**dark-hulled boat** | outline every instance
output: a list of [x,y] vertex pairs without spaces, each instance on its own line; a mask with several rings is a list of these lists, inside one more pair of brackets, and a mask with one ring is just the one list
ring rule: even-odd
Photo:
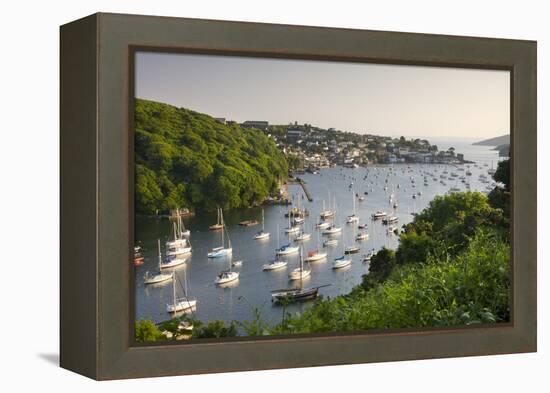
[[[279,289],[271,291],[272,301],[277,302],[282,302],[286,301],[291,302],[305,301],[315,299],[318,295],[319,288],[321,288],[330,285],[330,284],[308,288],[303,288],[303,275],[300,275],[299,283],[300,283],[299,287],[293,288]],[[303,271],[304,269],[303,265],[303,260],[302,249],[300,249],[300,270]]]

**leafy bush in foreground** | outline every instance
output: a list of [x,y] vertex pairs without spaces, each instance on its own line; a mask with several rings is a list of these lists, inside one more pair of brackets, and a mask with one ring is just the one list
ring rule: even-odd
[[271,333],[306,333],[387,328],[448,326],[479,323],[503,322],[509,320],[510,262],[510,246],[494,232],[479,231],[463,253],[443,262],[429,256],[427,264],[402,266],[395,269],[384,283],[378,285],[367,291],[355,290],[349,295],[318,302],[311,309],[296,317],[287,318],[285,323],[275,327]]

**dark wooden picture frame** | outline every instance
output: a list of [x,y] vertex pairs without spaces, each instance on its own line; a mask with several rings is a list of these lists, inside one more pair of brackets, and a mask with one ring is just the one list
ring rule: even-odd
[[[536,42],[528,41],[232,22],[99,13],[65,25],[61,27],[61,307],[61,366],[95,379],[110,379],[374,362],[527,352],[536,351],[537,323],[536,308],[536,203],[537,185],[536,162]],[[318,336],[242,338],[171,345],[137,345],[133,341],[133,297],[131,255],[133,240],[133,162],[132,97],[133,53],[148,49],[158,51],[358,62],[510,70],[511,80],[512,231],[512,320],[509,324],[443,329],[404,329]]]

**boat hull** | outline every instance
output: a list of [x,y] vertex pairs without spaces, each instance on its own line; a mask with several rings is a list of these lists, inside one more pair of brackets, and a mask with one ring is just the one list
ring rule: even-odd
[[263,266],[263,270],[266,271],[275,270],[283,268],[287,266],[287,262],[283,261],[279,261],[279,263],[272,263],[264,264]]
[[168,262],[165,262],[161,263],[160,268],[162,269],[166,268],[170,268],[182,265],[186,263],[187,259],[188,258],[174,258]]
[[256,240],[268,239],[270,236],[270,234],[268,233],[262,233],[260,234],[256,234],[254,237],[255,241]]
[[225,249],[208,253],[208,258],[220,258],[231,255],[232,254],[232,250],[230,247],[229,249]]
[[335,269],[341,269],[350,266],[352,261],[349,259],[342,259],[340,260],[336,260],[333,264],[332,268]]
[[309,256],[304,260],[307,262],[315,262],[324,259],[326,259],[328,254],[326,253],[319,253],[311,256]]
[[303,270],[298,269],[291,271],[289,274],[289,279],[292,280],[298,280],[303,279],[310,276],[311,275],[311,271],[309,270]]
[[288,255],[296,253],[299,251],[299,247],[289,247],[287,248],[278,250],[276,253],[276,255]]
[[190,312],[196,309],[197,301],[195,300],[183,300],[176,302],[176,304],[169,304],[165,307],[168,313],[172,313],[185,312],[185,313]]
[[235,281],[236,280],[239,278],[239,274],[235,272],[232,272],[233,274],[228,275],[224,277],[217,277],[215,280],[215,284],[220,285]]
[[173,276],[170,274],[159,274],[149,278],[145,278],[144,280],[144,284],[147,285],[162,283],[172,279]]
[[272,301],[278,302],[285,301],[303,301],[315,299],[318,295],[318,288],[314,288],[310,289],[304,290],[299,290],[293,291],[295,290],[284,291],[272,293]]

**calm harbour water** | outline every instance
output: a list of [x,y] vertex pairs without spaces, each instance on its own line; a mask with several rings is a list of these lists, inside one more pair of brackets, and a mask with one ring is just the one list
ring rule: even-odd
[[[295,202],[306,208],[310,214],[304,225],[305,231],[312,234],[311,240],[303,242],[304,254],[317,247],[319,236],[319,247],[327,237],[317,234],[316,223],[323,208],[323,199],[328,208],[329,197],[332,208],[335,200],[337,213],[334,221],[345,230],[338,236],[338,246],[323,248],[329,254],[327,259],[309,264],[313,274],[303,282],[304,287],[332,284],[319,290],[322,295],[332,297],[349,292],[368,272],[368,264],[361,261],[362,255],[373,249],[377,250],[384,246],[396,249],[399,237],[387,234],[386,227],[379,221],[371,221],[371,214],[379,210],[393,212],[388,199],[392,189],[399,205],[394,214],[399,218],[398,228],[411,221],[413,213],[421,211],[437,195],[444,195],[452,186],[466,191],[465,185],[459,180],[445,179],[446,185],[440,183],[440,176],[445,170],[463,177],[465,173],[454,166],[419,164],[397,164],[393,165],[375,165],[364,168],[347,169],[339,167],[322,169],[319,174],[300,174],[314,198],[314,202],[308,202],[299,186],[291,185],[289,190]],[[241,273],[238,281],[225,287],[215,286],[214,279],[220,271],[228,268],[230,261],[224,258],[207,259],[208,250],[219,245],[221,233],[209,231],[208,226],[216,222],[216,213],[198,215],[184,219],[185,227],[191,230],[190,240],[194,250],[185,264],[168,270],[174,270],[180,283],[187,281],[188,296],[198,299],[198,305],[194,316],[205,322],[213,320],[252,320],[254,308],[258,308],[263,319],[273,324],[280,322],[283,308],[271,302],[270,290],[295,286],[299,283],[288,281],[288,272],[299,265],[299,253],[286,257],[288,264],[286,268],[273,271],[262,271],[262,265],[275,258],[275,249],[289,241],[284,229],[288,226],[287,206],[265,206],[265,230],[271,234],[270,239],[257,241],[252,238],[261,228],[262,207],[223,212],[233,249],[233,260],[243,260],[242,267],[233,268]],[[165,304],[172,302],[172,282],[144,286],[143,277],[146,271],[154,272],[158,270],[157,239],[161,239],[161,246],[172,236],[172,224],[167,220],[136,216],[136,241],[143,246],[144,264],[135,268],[136,319],[150,319],[157,322],[169,319]],[[472,191],[486,191],[488,184],[480,182],[479,175],[486,174],[492,163],[496,166],[499,159],[497,153],[485,146],[472,146],[470,141],[453,140],[449,142],[437,141],[439,148],[455,147],[457,152],[465,154],[465,159],[477,162],[479,167],[469,166],[473,176],[466,176]],[[368,192],[364,201],[355,203],[360,224],[368,223],[369,241],[355,242],[357,224],[345,224],[345,217],[353,213],[353,195]],[[332,270],[332,261],[343,254],[343,244],[360,246],[361,252],[351,255],[353,262],[349,268]],[[287,308],[287,312],[296,312],[311,306],[311,302],[293,304]],[[260,225],[249,227],[238,226],[240,220],[260,220]],[[437,181],[428,176],[428,186],[423,185],[425,173],[433,173]],[[178,297],[182,295],[182,287],[177,284]],[[412,187],[411,178],[415,179],[416,187]],[[411,198],[420,191],[423,195]]]

